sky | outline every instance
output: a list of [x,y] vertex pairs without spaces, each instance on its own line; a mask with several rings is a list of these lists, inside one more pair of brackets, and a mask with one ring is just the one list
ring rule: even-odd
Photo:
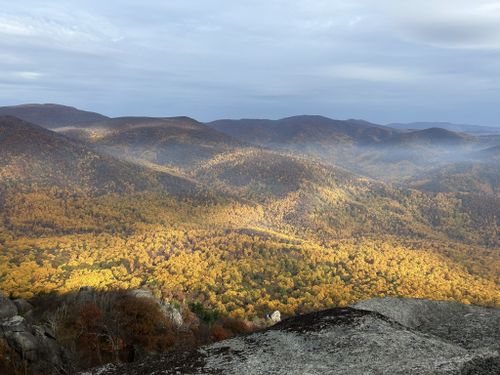
[[186,115],[205,121],[221,118],[277,118],[299,114],[319,114],[339,119],[358,118],[380,123],[422,121],[445,121],[500,126],[500,0],[426,0],[412,1],[390,0],[180,0],[172,1],[90,0],[72,1],[0,0],[0,105],[27,103],[59,103],[99,112],[110,116],[133,115],[167,116]]

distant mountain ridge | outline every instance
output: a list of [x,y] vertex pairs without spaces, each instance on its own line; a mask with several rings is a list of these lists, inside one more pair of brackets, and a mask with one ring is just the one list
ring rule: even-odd
[[62,126],[66,126],[70,124],[87,123],[106,120],[109,117],[94,112],[84,111],[73,107],[56,104],[23,104],[21,105],[0,107],[0,116],[13,116],[37,125],[48,128],[57,128]]
[[14,117],[4,115],[0,120],[0,181],[5,186],[31,186],[67,188],[90,192],[124,192],[165,189],[173,193],[195,191],[197,186],[191,181],[175,175],[151,171],[139,166],[104,155],[99,154],[85,144],[49,130]]
[[53,129],[69,137],[85,142],[97,151],[132,161],[182,169],[197,168],[213,158],[246,149],[264,147],[275,151],[313,158],[334,167],[339,166],[357,174],[392,182],[422,175],[427,169],[453,162],[462,162],[469,159],[480,160],[486,162],[490,159],[496,160],[497,135],[484,135],[475,127],[446,123],[414,123],[414,129],[396,125],[385,126],[358,119],[337,120],[318,115],[300,115],[275,120],[261,119],[219,120],[204,124],[188,117],[127,117],[111,118],[95,113],[55,104],[26,104],[21,106],[0,107],[0,113],[9,113],[44,127]]
[[146,117],[120,117],[81,126],[64,127],[57,130],[62,133],[85,141],[103,151],[122,157],[145,160],[157,164],[178,167],[192,166],[217,155],[241,147],[245,147],[244,143],[224,133],[218,131],[189,117],[156,118]]
[[336,120],[316,115],[300,115],[277,120],[257,119],[225,120],[220,120],[208,123],[211,127],[244,141],[257,144],[265,144],[321,142],[377,142],[397,132],[396,130],[383,126],[359,120]]
[[266,146],[274,145],[313,144],[321,145],[330,144],[342,144],[362,146],[369,146],[407,144],[412,142],[437,143],[454,143],[473,140],[472,136],[436,127],[432,127],[406,132],[389,127],[372,123],[362,120],[336,120],[321,116],[300,115],[277,120],[255,119],[229,120],[220,120],[208,123],[211,127],[243,141]]
[[[396,143],[405,144],[403,143],[421,142],[433,144],[459,144],[469,142],[474,140],[474,137],[464,133],[460,133],[441,128],[435,127],[419,130],[413,131],[406,133],[398,134],[398,136],[394,139]],[[390,139],[387,143],[391,143]]]
[[486,161],[490,161],[494,162],[500,160],[500,145],[490,147],[486,149],[479,151],[475,156],[482,159]]
[[413,122],[409,123],[390,123],[385,126],[400,130],[422,130],[430,128],[440,128],[452,131],[461,132],[474,133],[481,134],[500,133],[500,128],[498,127],[477,125],[463,124],[458,124],[447,122]]
[[436,168],[428,171],[411,179],[407,184],[412,188],[424,191],[439,192],[463,192],[483,194],[496,194],[500,193],[500,165],[496,163],[466,162],[454,163]]
[[404,131],[360,120],[336,120],[320,116],[295,116],[276,120],[251,119],[235,120],[221,120],[208,123],[212,127],[242,141],[279,151],[284,151],[315,158],[327,164],[341,167],[357,174],[392,182],[418,174],[428,168],[455,160],[461,160],[463,155],[488,147],[491,138],[479,138],[473,135],[456,132],[440,128],[428,128],[421,130]]

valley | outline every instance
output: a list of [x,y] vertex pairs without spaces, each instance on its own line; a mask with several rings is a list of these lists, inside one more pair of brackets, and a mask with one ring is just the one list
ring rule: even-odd
[[[251,318],[275,307],[290,314],[335,305],[344,305],[363,298],[391,295],[459,300],[487,305],[498,305],[498,244],[497,219],[500,208],[496,164],[487,161],[453,162],[425,172],[399,185],[377,180],[317,158],[293,153],[293,149],[315,142],[333,150],[357,143],[369,144],[380,154],[400,143],[431,148],[438,154],[451,144],[468,149],[475,136],[435,130],[431,135],[399,132],[358,120],[340,121],[305,116],[283,120],[279,125],[261,120],[246,120],[245,124],[230,124],[226,121],[206,125],[189,118],[122,118],[72,125],[75,109],[65,125],[60,121],[67,109],[54,116],[54,106],[40,106],[45,124],[59,123],[57,133],[12,117],[1,118],[2,188],[0,194],[2,205],[0,235],[3,261],[0,289],[25,298],[37,293],[53,291],[68,292],[82,284],[105,289],[146,286],[170,295],[182,294],[184,299],[201,299],[213,308],[235,316]],[[247,273],[256,267],[267,276]],[[241,126],[246,133],[231,131]]]

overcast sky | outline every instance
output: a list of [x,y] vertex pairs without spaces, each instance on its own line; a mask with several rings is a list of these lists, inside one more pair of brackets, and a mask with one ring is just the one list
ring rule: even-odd
[[248,117],[275,118],[298,114],[320,114],[336,118],[361,118],[381,123],[400,121],[447,121],[493,125],[500,125],[500,1],[466,0],[344,0],[164,0],[148,1],[114,0],[14,1],[0,0],[0,105],[34,102],[54,102],[97,111],[109,115],[188,115],[201,120]]

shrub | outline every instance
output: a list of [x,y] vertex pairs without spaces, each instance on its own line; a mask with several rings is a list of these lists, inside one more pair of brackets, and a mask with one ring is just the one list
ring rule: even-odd
[[192,312],[193,312],[197,315],[199,319],[210,326],[211,326],[219,319],[220,315],[219,311],[218,311],[214,309],[208,309],[203,306],[200,302],[195,302],[190,304],[190,308]]
[[139,345],[150,351],[164,351],[171,347],[175,342],[174,329],[171,322],[165,316],[156,302],[147,298],[125,297],[117,302],[115,306],[115,312],[118,325],[125,340],[130,345]]

